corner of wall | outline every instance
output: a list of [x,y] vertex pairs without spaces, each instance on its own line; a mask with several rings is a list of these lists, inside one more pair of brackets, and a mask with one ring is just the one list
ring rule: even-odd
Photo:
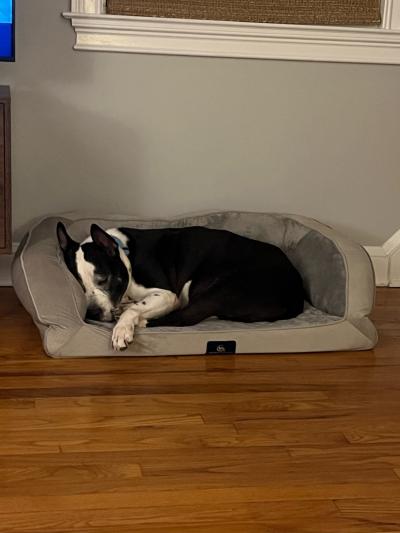
[[10,255],[0,255],[0,287],[7,287],[12,286],[11,273],[11,266],[14,254],[18,247],[18,243],[13,243],[13,254]]

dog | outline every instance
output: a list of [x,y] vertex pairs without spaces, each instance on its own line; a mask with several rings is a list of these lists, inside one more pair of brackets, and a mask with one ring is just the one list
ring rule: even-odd
[[133,341],[135,327],[192,326],[212,316],[225,320],[245,322],[274,321],[293,318],[301,313],[304,307],[304,292],[302,278],[283,251],[274,245],[247,238],[227,231],[195,226],[179,228],[153,229],[114,228],[106,231],[92,223],[89,237],[81,243],[74,241],[68,234],[64,225],[60,221],[57,226],[57,237],[67,267],[82,286],[87,300],[87,319],[110,322],[117,319],[112,335],[112,345],[115,350],[123,350]]

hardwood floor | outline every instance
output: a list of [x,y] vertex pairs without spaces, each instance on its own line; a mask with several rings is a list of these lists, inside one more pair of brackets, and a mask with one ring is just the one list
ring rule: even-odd
[[374,319],[381,333],[378,347],[370,352],[266,356],[229,356],[52,360],[43,355],[39,335],[11,289],[0,289],[0,533],[384,533],[400,533],[400,289],[379,289]]

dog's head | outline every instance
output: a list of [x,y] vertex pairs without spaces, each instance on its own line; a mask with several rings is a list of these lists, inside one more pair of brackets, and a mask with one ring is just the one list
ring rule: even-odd
[[57,236],[67,267],[79,282],[85,292],[87,303],[87,318],[102,321],[113,321],[113,313],[125,295],[131,279],[130,263],[114,238],[108,234],[101,228],[95,224],[91,225],[91,236],[80,244],[73,240],[68,234],[64,225],[60,222],[57,226]]

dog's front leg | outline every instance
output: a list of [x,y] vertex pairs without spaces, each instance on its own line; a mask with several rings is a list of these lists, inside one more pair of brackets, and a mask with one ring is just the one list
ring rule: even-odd
[[113,331],[112,338],[112,345],[115,350],[123,350],[133,341],[135,326],[145,327],[148,319],[154,318],[158,318],[167,314],[179,307],[179,301],[176,295],[170,291],[162,289],[149,289],[145,297],[141,300],[137,302],[129,304],[122,313]]
[[116,325],[113,330],[112,337],[112,344],[114,349],[119,351],[126,349],[128,345],[133,341],[135,326],[139,325],[140,319],[140,315],[137,310],[133,309],[129,307],[122,313]]

